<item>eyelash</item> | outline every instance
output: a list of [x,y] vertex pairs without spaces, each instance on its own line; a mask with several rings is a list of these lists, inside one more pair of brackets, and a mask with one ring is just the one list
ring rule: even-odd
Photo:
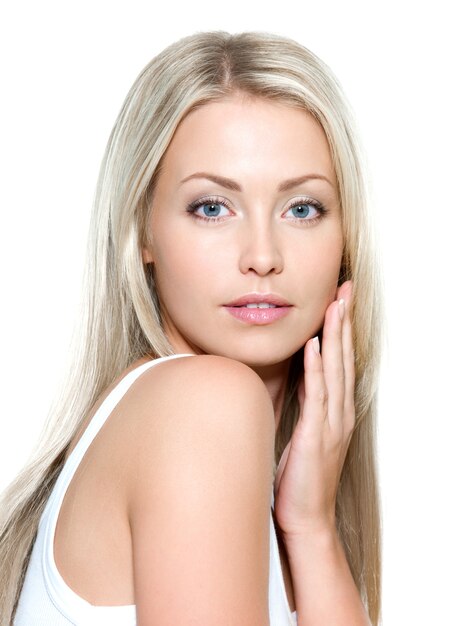
[[[218,204],[230,209],[227,203],[223,198],[215,197],[208,197],[194,201],[188,205],[186,210],[193,218],[202,220],[206,222],[216,223],[224,220],[227,216],[217,217],[210,217],[199,215],[195,213],[198,208],[207,204]],[[290,218],[304,226],[310,226],[314,223],[319,221],[328,213],[328,209],[321,203],[305,197],[305,198],[302,197],[288,205],[287,211],[300,205],[308,205],[314,207],[318,213],[315,217],[309,218]]]

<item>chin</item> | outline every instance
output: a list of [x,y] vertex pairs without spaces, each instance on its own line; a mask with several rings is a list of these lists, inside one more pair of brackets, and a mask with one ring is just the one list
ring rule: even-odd
[[267,367],[282,363],[288,360],[297,352],[304,347],[305,342],[301,340],[295,344],[291,342],[279,342],[275,345],[271,342],[240,342],[232,346],[227,341],[221,350],[212,350],[209,353],[227,357],[241,362],[250,367],[254,368]]

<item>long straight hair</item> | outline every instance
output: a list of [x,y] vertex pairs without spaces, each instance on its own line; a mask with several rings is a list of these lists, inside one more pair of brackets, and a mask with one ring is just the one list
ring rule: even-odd
[[[66,451],[100,394],[133,362],[144,355],[165,356],[174,353],[162,329],[158,297],[149,268],[143,264],[141,250],[146,240],[152,194],[164,154],[181,120],[195,108],[239,92],[307,110],[323,128],[327,138],[338,183],[345,245],[339,281],[354,280],[354,298],[351,306],[356,374],[355,401],[357,419],[337,493],[336,523],[351,571],[373,625],[379,624],[381,601],[381,522],[376,459],[376,406],[381,344],[382,288],[376,251],[375,234],[369,214],[363,152],[359,142],[351,109],[340,85],[330,68],[309,50],[290,39],[263,32],[228,33],[219,31],[198,33],[175,42],[150,61],[137,78],[127,96],[110,135],[99,174],[89,235],[81,321],[75,335],[75,346],[63,390],[51,412],[35,455],[3,495],[0,519],[0,625],[8,626],[13,619],[42,510],[64,462]],[[292,359],[285,401],[275,443],[275,458],[277,464],[300,416],[296,390],[303,372],[301,350]]]

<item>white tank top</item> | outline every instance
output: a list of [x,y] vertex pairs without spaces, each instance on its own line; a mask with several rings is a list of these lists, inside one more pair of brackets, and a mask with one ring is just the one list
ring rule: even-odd
[[[28,566],[15,617],[14,626],[120,626],[136,626],[136,605],[106,606],[94,606],[75,593],[64,581],[55,564],[53,552],[53,543],[56,525],[61,505],[67,489],[86,451],[112,411],[136,379],[149,368],[163,361],[190,355],[185,353],[156,359],[139,366],[126,375],[109,394],[97,410],[72,453],[64,465],[54,486],[39,522],[38,531]],[[270,626],[293,626],[297,625],[296,612],[291,613],[285,589],[276,534],[271,509],[270,527],[269,600]],[[274,490],[272,496],[272,508],[274,505]]]

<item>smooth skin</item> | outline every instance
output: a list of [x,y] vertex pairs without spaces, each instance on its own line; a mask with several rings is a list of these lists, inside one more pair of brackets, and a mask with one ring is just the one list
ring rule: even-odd
[[[272,485],[274,436],[280,417],[291,356],[305,345],[305,378],[299,393],[301,416],[275,476],[275,513],[285,547],[292,550],[282,562],[290,609],[298,611],[299,626],[324,623],[315,616],[331,616],[333,624],[368,624],[343,554],[317,549],[316,537],[334,537],[334,506],[339,479],[354,425],[354,359],[349,312],[353,289],[350,280],[337,288],[343,245],[341,218],[336,180],[325,133],[310,115],[299,109],[238,94],[231,98],[199,107],[183,120],[169,145],[154,194],[148,241],[142,251],[144,263],[154,263],[155,279],[163,307],[164,328],[176,352],[198,355],[158,364],[140,377],[115,409],[87,452],[64,500],[55,537],[55,559],[63,578],[80,595],[95,605],[137,604],[138,624],[268,625],[269,509]],[[251,292],[279,294],[293,305],[287,317],[266,326],[246,325],[230,316],[223,304]],[[308,539],[310,561],[332,574],[342,602],[322,588],[321,573],[307,571],[300,555]],[[193,215],[187,205],[207,198],[220,205],[219,220],[205,216],[202,204]],[[322,355],[315,353],[311,339],[323,326]],[[322,590],[311,604],[307,582]],[[321,202],[328,212],[320,218],[314,202]],[[346,302],[343,320],[338,311],[341,297]],[[308,204],[308,225],[304,211],[292,208]],[[281,191],[279,186],[289,180],[292,186]],[[313,172],[324,178],[304,178]]]
[[[265,387],[257,375],[244,364],[218,356],[195,356],[164,364],[164,371],[157,366],[152,373],[160,391],[151,406],[159,405],[158,424],[154,410],[145,412],[142,423],[145,439],[139,436],[133,445],[139,450],[128,490],[129,517],[132,539],[135,599],[139,625],[168,624],[226,624],[269,625],[267,595],[269,571],[269,516],[272,482],[274,427],[272,403]],[[187,382],[182,390],[181,378]]]
[[347,280],[338,290],[339,300],[335,301],[327,310],[323,332],[323,354],[319,354],[318,339],[308,340],[304,353],[304,378],[299,389],[300,417],[293,434],[281,457],[275,479],[276,504],[275,508],[276,518],[285,535],[289,536],[308,531],[331,532],[335,529],[335,503],[341,472],[355,424],[354,385],[354,353],[348,305],[352,296],[352,282]]
[[[343,244],[343,238],[338,189],[327,140],[322,127],[305,111],[273,102],[240,95],[223,101],[210,103],[190,113],[179,126],[165,155],[154,195],[149,228],[149,241],[143,252],[144,262],[154,264],[156,285],[162,301],[164,329],[177,352],[221,355],[245,363],[258,373],[271,393],[278,427],[291,356],[322,328],[327,307],[336,299]],[[246,293],[276,293],[292,304],[291,312],[284,318],[266,326],[244,324],[229,315],[223,306]],[[206,221],[203,206],[193,215],[186,210],[191,203],[213,200],[219,203],[219,216]],[[199,172],[230,179],[219,183],[203,177],[190,178]],[[293,206],[309,205],[307,217],[297,217]],[[320,203],[329,211],[322,217],[314,202]],[[298,179],[287,189],[279,191],[280,184]],[[301,177],[311,174],[322,175],[325,179],[311,178],[300,181]]]

